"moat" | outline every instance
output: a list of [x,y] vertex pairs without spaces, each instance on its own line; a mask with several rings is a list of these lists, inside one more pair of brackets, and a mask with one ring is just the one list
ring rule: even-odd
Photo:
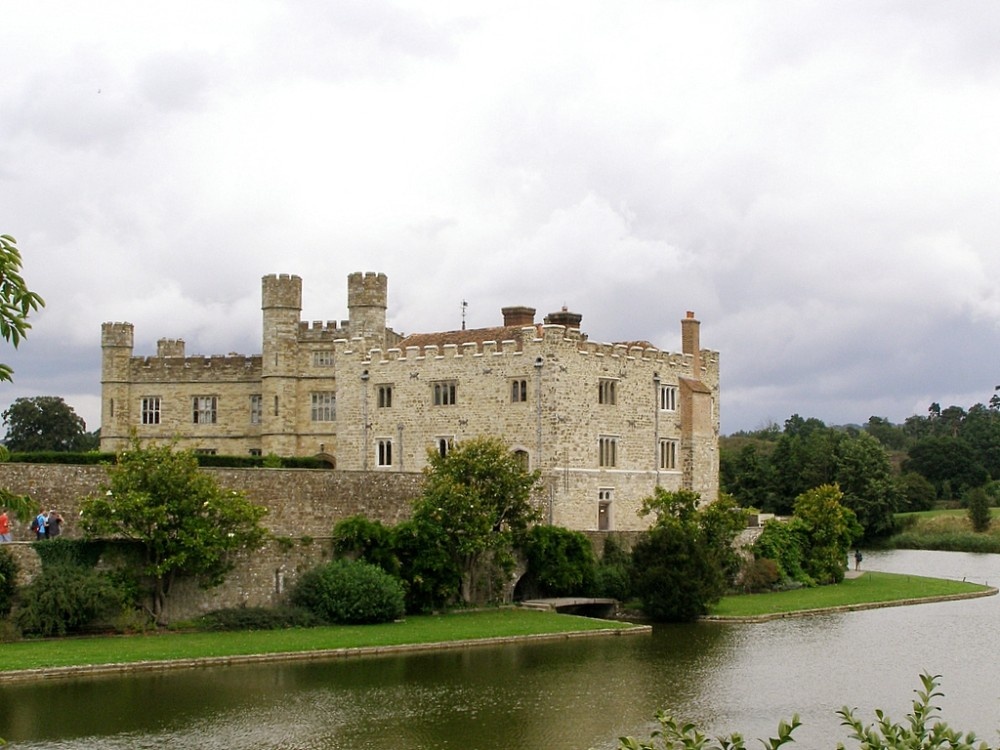
[[[943,675],[940,704],[949,723],[993,741],[1000,726],[1000,695],[995,678],[1000,661],[1000,596],[978,599],[739,625],[710,623],[656,628],[651,636],[587,639],[349,660],[200,669],[119,677],[67,679],[0,686],[0,734],[18,748],[204,748],[265,749],[462,748],[466,750],[577,750],[614,748],[619,734],[645,735],[658,708],[697,722],[712,734],[739,731],[749,738],[771,736],[778,720],[799,712],[804,724],[795,734],[799,747],[832,748],[847,737],[834,712],[846,702],[868,723],[879,706],[900,720],[909,709],[921,670]],[[970,580],[995,585],[1000,581],[1000,556],[899,551],[866,554],[866,568]]]

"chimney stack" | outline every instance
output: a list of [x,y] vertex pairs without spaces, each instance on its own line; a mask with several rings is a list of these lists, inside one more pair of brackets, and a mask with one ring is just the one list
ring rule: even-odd
[[696,320],[694,311],[687,311],[686,316],[681,322],[682,334],[682,352],[686,355],[692,356],[692,366],[693,376],[697,379],[701,378],[700,345],[700,321]]
[[534,325],[534,316],[536,312],[535,308],[523,306],[512,306],[508,307],[503,307],[501,311],[503,316],[503,325],[509,327],[526,327]]

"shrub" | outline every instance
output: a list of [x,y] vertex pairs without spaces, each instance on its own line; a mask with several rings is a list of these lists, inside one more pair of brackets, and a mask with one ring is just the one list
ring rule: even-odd
[[594,590],[596,565],[591,544],[584,534],[561,527],[549,526],[535,526],[527,533],[523,547],[528,561],[529,590],[535,589],[540,596],[567,596],[588,594]]
[[393,530],[377,520],[373,521],[363,516],[358,515],[347,518],[337,523],[333,531],[333,547],[336,552],[377,565],[390,574],[399,575],[400,562],[394,548],[395,544]]
[[603,554],[595,569],[595,595],[602,597],[609,597],[624,602],[632,598],[632,572],[630,552],[621,545],[614,537],[609,536],[605,538]]
[[690,532],[681,524],[666,524],[660,523],[633,549],[632,561],[635,574],[635,590],[645,614],[657,622],[677,622],[692,621],[705,614],[711,605],[719,600],[725,589],[724,576],[711,551],[702,542],[698,535]]
[[991,523],[990,503],[990,499],[984,488],[978,487],[972,489],[967,492],[965,498],[968,516],[974,532],[981,533],[988,531]]
[[276,608],[246,607],[215,610],[196,619],[194,624],[197,629],[208,631],[239,631],[270,630],[297,627],[310,627],[320,624],[319,618],[308,610],[300,607],[284,607]]
[[21,607],[17,615],[18,624],[23,633],[45,636],[59,636],[77,632],[117,617],[128,607],[127,594],[115,585],[110,577],[87,567],[65,564],[45,565],[42,574],[23,590]]
[[341,624],[362,624],[387,622],[400,618],[404,612],[404,592],[402,582],[375,565],[362,561],[351,561],[339,559],[307,572],[293,590],[291,598],[292,604],[309,610],[323,621]]
[[10,551],[0,546],[0,619],[10,614],[16,590],[17,563]]
[[749,593],[761,592],[774,588],[781,578],[777,563],[772,559],[762,557],[747,561],[741,572],[740,585],[743,590]]

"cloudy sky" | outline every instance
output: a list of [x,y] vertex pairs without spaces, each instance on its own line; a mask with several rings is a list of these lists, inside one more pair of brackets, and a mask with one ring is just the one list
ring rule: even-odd
[[0,385],[0,409],[19,396],[62,395],[94,430],[99,426],[101,322],[134,322],[137,354],[152,354],[158,337],[184,337],[188,353],[260,352],[260,276],[288,272],[304,277],[304,319],[345,319],[347,273],[380,270],[389,276],[389,324],[406,333],[460,328],[463,299],[468,327],[496,325],[503,305],[530,305],[542,315],[565,306],[583,315],[583,330],[597,341],[645,339],[667,350],[679,350],[679,320],[691,309],[702,322],[702,346],[721,351],[723,433],[754,429],[799,413],[835,424],[923,414],[932,401],[965,406],[988,400],[1000,375],[1000,3],[868,0],[478,2],[342,0],[178,0],[170,3],[36,1],[5,4],[0,35],[0,231],[17,237],[29,285],[48,302],[20,350],[0,346],[0,360],[15,368],[15,382]]

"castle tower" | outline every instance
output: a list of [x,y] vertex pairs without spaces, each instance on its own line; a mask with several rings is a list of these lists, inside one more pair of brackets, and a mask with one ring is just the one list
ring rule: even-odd
[[386,323],[387,295],[387,276],[383,273],[355,272],[348,275],[348,293],[349,333],[351,337],[363,337],[368,340],[373,340],[372,345],[380,347],[384,346]]
[[262,279],[263,339],[262,344],[262,389],[261,445],[264,454],[272,453],[283,456],[295,455],[296,449],[296,426],[297,342],[302,302],[302,280],[298,275],[266,275]]
[[134,344],[134,326],[127,322],[104,322],[102,326],[102,382],[101,431],[101,450],[112,452],[123,446],[129,435],[130,415],[131,404],[129,396],[130,366]]

